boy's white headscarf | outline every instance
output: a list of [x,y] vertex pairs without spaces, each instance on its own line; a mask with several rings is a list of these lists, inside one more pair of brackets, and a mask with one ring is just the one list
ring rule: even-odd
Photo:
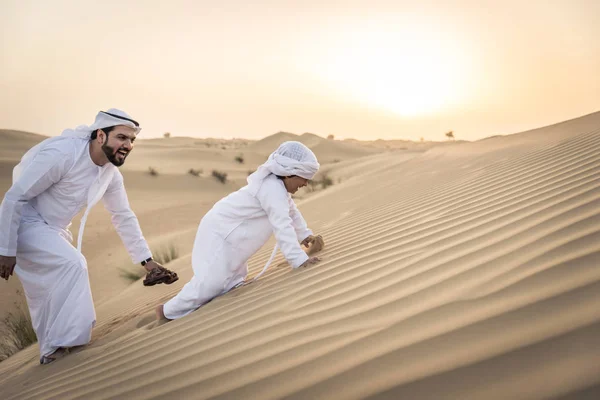
[[320,166],[314,153],[306,146],[299,142],[293,141],[289,141],[281,144],[276,151],[271,154],[266,162],[259,167],[255,172],[248,176],[247,181],[249,190],[252,195],[256,195],[266,177],[272,174],[280,176],[291,176],[295,175],[307,179],[312,179],[317,172]]

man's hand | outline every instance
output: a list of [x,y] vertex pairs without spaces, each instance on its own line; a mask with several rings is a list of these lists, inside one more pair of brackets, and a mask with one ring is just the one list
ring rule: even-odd
[[151,260],[145,264],[144,268],[149,272],[153,269],[158,267],[163,268],[164,268],[161,264],[153,260]]
[[8,256],[4,256],[0,255],[0,277],[6,280],[8,280],[11,275],[12,277],[16,262],[16,257],[14,256],[10,257]]
[[318,257],[310,257],[307,261],[300,265],[299,268],[309,266],[307,265],[315,264],[321,261],[322,260]]
[[310,235],[302,241],[301,244],[308,248],[309,248],[308,254],[311,255],[316,253],[322,250],[324,246],[324,241],[321,235],[315,235],[317,236]]

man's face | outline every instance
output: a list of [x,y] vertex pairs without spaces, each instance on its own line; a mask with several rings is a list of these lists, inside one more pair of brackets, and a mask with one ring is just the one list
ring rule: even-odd
[[293,176],[289,177],[285,177],[284,180],[284,184],[286,188],[286,189],[289,193],[293,194],[297,192],[299,188],[306,186],[308,184],[309,180],[298,176]]
[[136,130],[130,127],[122,125],[117,126],[110,132],[102,145],[102,149],[110,162],[117,167],[123,165],[129,153],[133,148],[134,142],[136,138]]

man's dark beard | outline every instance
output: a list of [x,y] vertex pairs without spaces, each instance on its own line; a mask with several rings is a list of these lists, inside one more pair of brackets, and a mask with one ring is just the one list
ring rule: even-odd
[[115,149],[113,147],[109,146],[105,143],[102,146],[102,150],[103,150],[106,156],[111,163],[116,166],[119,167],[124,163],[128,153],[125,155],[122,161],[119,161],[116,157]]

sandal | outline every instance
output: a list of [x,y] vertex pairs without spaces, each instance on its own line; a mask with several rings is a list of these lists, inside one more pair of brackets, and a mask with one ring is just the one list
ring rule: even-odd
[[154,268],[146,274],[146,277],[143,282],[143,286],[151,286],[162,283],[171,284],[175,282],[179,279],[176,273],[169,270],[163,267]]
[[42,356],[40,359],[40,364],[43,365],[49,364],[63,357],[68,354],[69,354],[69,348],[65,348],[61,347],[51,354],[47,356]]

